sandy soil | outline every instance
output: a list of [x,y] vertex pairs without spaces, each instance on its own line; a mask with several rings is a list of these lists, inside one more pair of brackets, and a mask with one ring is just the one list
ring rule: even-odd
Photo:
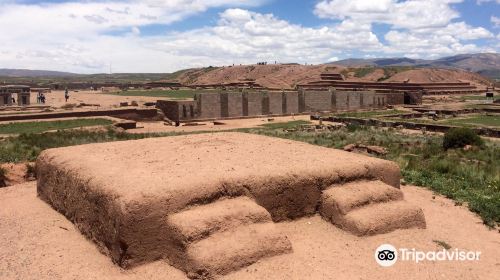
[[[77,104],[81,103],[94,104],[99,104],[101,107],[83,107],[87,110],[94,108],[95,109],[101,109],[119,107],[120,102],[126,102],[137,101],[141,105],[145,102],[154,102],[162,98],[154,97],[128,96],[120,96],[116,95],[104,94],[98,91],[80,91],[76,92],[72,91],[69,92],[70,97],[68,102],[65,102],[64,95],[64,91],[53,91],[50,93],[46,93],[46,101],[45,105],[49,105],[53,107],[60,107],[66,104]],[[36,104],[36,93],[31,94],[31,103],[32,105]]]
[[[169,125],[165,125],[164,122],[137,122],[137,129],[126,130],[129,133],[148,133],[171,132],[181,132],[204,131],[218,131],[245,128],[251,128],[270,123],[280,123],[301,120],[310,121],[310,115],[299,115],[297,116],[286,116],[282,117],[262,118],[235,119],[231,120],[223,120],[217,121],[218,125],[215,125],[214,122],[196,122],[197,126],[193,126],[182,124],[181,126],[177,127]],[[310,122],[317,123],[314,120]]]
[[[500,233],[485,228],[479,218],[462,206],[454,206],[453,202],[439,196],[434,197],[432,192],[418,187],[406,186],[402,188],[407,200],[416,204],[423,208],[427,222],[427,229],[399,230],[388,234],[359,238],[340,230],[317,216],[276,224],[285,233],[293,244],[293,253],[262,260],[255,264],[224,277],[224,279],[404,279],[494,279],[500,272]],[[184,273],[170,266],[162,260],[125,271],[112,264],[109,258],[99,253],[96,247],[82,236],[69,221],[36,197],[35,182],[0,189],[0,270],[0,279],[173,279],[187,279]],[[393,267],[383,268],[375,264],[374,251],[381,243],[390,243],[397,247],[407,247],[425,251],[442,249],[432,240],[441,240],[456,248],[482,252],[480,262],[422,262],[418,264],[407,262],[399,262]]]
[[[30,100],[32,107],[21,111],[20,108],[5,108],[6,110],[0,111],[1,114],[19,114],[20,112],[25,113],[37,113],[44,112],[49,106],[51,111],[65,111],[60,107],[67,105],[73,105],[72,111],[82,111],[97,110],[117,108],[127,108],[125,107],[120,107],[120,102],[128,102],[129,104],[133,101],[137,101],[140,107],[146,102],[155,102],[160,99],[167,99],[169,98],[134,96],[122,96],[106,94],[96,91],[77,91],[79,92],[70,91],[70,97],[68,102],[65,101],[64,96],[64,91],[54,91],[45,94],[46,98],[46,104],[36,104],[37,93],[32,93]],[[75,106],[81,103],[92,104],[97,104],[100,106],[84,106],[79,108]],[[36,106],[40,105],[40,109]]]
[[7,186],[15,185],[18,184],[23,183],[30,180],[33,180],[33,178],[27,178],[27,164],[31,164],[33,163],[29,163],[25,162],[27,163],[8,163],[0,164],[0,168],[1,167],[8,171],[7,172],[6,176],[7,178],[6,182]]

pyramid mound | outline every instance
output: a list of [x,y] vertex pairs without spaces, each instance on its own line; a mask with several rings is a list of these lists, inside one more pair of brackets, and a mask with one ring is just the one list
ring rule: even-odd
[[[388,161],[288,140],[241,133],[215,133],[85,145],[45,150],[37,160],[38,195],[74,223],[79,230],[90,239],[117,264],[126,268],[163,258],[191,275],[206,277],[228,273],[255,262],[260,259],[290,252],[294,247],[285,235],[276,228],[274,223],[314,214],[321,208],[320,214],[342,228],[361,235],[378,233],[425,224],[423,217],[399,206],[390,208],[394,216],[377,218],[381,225],[371,223],[370,219],[352,212],[361,211],[360,206],[375,203],[398,201],[400,171],[396,164]],[[343,189],[341,194],[332,194],[331,190],[357,182],[358,186]],[[364,188],[374,189],[358,197],[349,193]],[[397,209],[403,209],[401,218]],[[339,215],[336,209],[343,209]]]

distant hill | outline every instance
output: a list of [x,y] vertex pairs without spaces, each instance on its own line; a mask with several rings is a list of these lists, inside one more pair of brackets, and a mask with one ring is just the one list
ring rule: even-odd
[[332,62],[334,64],[349,67],[373,66],[376,67],[399,66],[427,67],[440,68],[448,68],[461,69],[472,72],[475,72],[491,78],[500,79],[500,54],[496,53],[480,53],[478,54],[464,54],[441,58],[434,60],[428,60],[405,58],[385,58],[363,59],[349,59]]
[[41,70],[16,69],[7,69],[3,68],[5,69],[0,69],[0,76],[7,77],[63,77],[78,76],[79,74],[72,73],[66,72],[55,71]]
[[259,85],[267,88],[282,89],[293,89],[298,84],[305,84],[311,82],[318,81],[321,74],[325,72],[343,74],[347,81],[366,82],[378,82],[376,81],[393,82],[433,83],[442,82],[469,82],[475,85],[482,86],[490,84],[490,81],[479,74],[460,69],[450,69],[418,67],[390,67],[390,69],[382,67],[373,67],[347,68],[343,66],[329,64],[313,65],[295,65],[271,64],[269,65],[247,65],[224,67],[215,67],[191,69],[183,71],[177,75],[172,81],[178,82],[187,85],[195,86],[238,83],[252,81]]

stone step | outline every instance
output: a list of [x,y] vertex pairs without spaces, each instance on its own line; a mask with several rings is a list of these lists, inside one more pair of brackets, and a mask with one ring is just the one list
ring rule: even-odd
[[247,197],[238,197],[236,198],[224,199],[208,204],[194,207],[189,209],[172,215],[167,218],[167,222],[174,233],[178,242],[186,245],[194,241],[205,238],[214,233],[234,228],[243,225],[255,223],[265,223],[271,221],[271,217],[268,211],[254,202],[253,200]]
[[274,223],[269,222],[267,223],[253,224],[241,226],[231,230],[215,233],[207,238],[196,242],[188,246],[187,251],[187,258],[189,262],[188,272],[194,273],[201,276],[208,275],[212,276],[225,274],[256,262],[260,259],[290,252],[292,251],[292,247],[287,237],[277,229]]
[[353,209],[365,206],[369,204],[391,201],[403,200],[403,194],[401,190],[386,184],[381,181],[375,180],[377,181],[355,181],[339,186],[334,186],[324,191],[322,195],[322,206],[321,211],[323,215],[330,216],[334,213],[344,215]]
[[336,218],[336,220],[332,220],[332,222],[341,228],[358,236],[371,235],[386,233],[397,229],[420,228],[426,228],[426,223],[424,214],[421,208],[411,204],[404,200],[402,201],[393,201],[385,203],[371,204],[361,208],[354,209],[347,214]]

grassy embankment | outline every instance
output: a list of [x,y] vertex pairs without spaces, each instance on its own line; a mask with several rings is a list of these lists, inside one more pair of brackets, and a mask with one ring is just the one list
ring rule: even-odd
[[483,101],[486,100],[495,100],[499,98],[498,94],[497,96],[496,94],[493,98],[489,97],[485,97],[487,96],[483,94],[484,95],[476,95],[462,96],[461,95],[460,100],[464,101],[469,100]]
[[500,115],[474,114],[472,115],[465,115],[453,118],[450,117],[442,119],[439,119],[435,121],[431,119],[425,117],[421,118],[410,119],[394,118],[388,118],[388,120],[400,121],[409,122],[431,124],[450,125],[454,126],[467,127],[471,127],[469,128],[484,126],[496,127],[500,127]]
[[22,134],[16,137],[10,137],[0,141],[0,163],[13,162],[13,163],[29,161],[34,161],[43,150],[51,148],[79,145],[83,144],[107,142],[129,140],[133,140],[146,138],[177,135],[186,133],[156,133],[134,134],[109,129],[102,131],[78,130],[60,130],[56,132],[47,132],[39,134],[30,133],[28,134]]
[[444,121],[443,122],[447,124],[461,126],[473,127],[474,126],[487,126],[500,127],[500,115],[475,115],[470,117],[462,118],[458,118],[448,119]]
[[201,92],[197,90],[130,90],[128,91],[123,91],[116,93],[106,93],[109,94],[123,96],[137,96],[156,97],[174,99],[186,99],[193,98],[196,93]]
[[103,119],[95,118],[97,119],[76,119],[70,120],[50,121],[28,122],[15,122],[3,124],[0,124],[0,134],[11,134],[34,133],[39,133],[51,130],[58,130],[92,126],[107,125],[113,124],[111,120]]
[[372,118],[391,115],[400,114],[405,114],[410,113],[412,112],[393,109],[391,110],[383,110],[367,111],[353,112],[337,113],[333,114],[334,116],[339,117],[344,117],[363,118]]

